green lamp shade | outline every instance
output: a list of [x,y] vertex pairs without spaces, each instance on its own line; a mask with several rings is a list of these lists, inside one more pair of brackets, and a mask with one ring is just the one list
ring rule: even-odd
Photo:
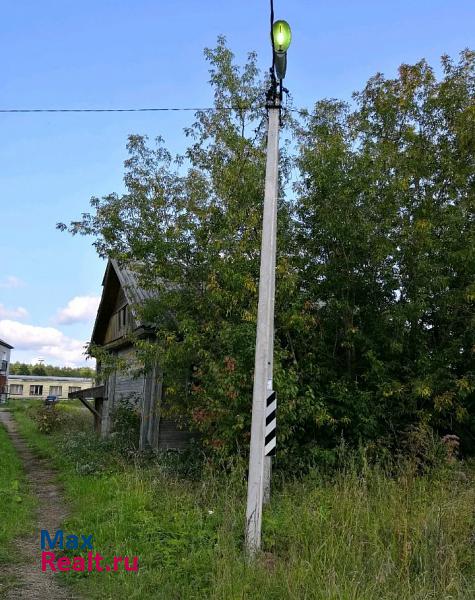
[[279,53],[286,52],[290,45],[291,39],[291,30],[289,24],[283,20],[279,20],[273,23],[272,31],[274,44],[274,50]]

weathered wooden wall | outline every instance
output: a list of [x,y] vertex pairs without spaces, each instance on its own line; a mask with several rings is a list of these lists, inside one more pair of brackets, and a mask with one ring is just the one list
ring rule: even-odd
[[151,371],[145,378],[144,393],[141,414],[141,422],[139,448],[143,450],[147,448],[156,449],[158,446],[160,426],[160,408],[162,396],[162,372],[156,364]]
[[105,398],[102,408],[101,436],[105,437],[109,435],[112,425],[113,410],[122,399],[137,403],[140,409],[141,418],[139,444],[141,451],[148,448],[162,450],[183,449],[187,446],[192,436],[190,432],[179,429],[177,423],[172,419],[168,418],[162,419],[160,415],[162,407],[162,373],[157,364],[147,375],[133,376],[139,366],[136,362],[135,353],[132,347],[120,349],[116,352],[119,357],[125,360],[129,367],[128,372],[114,372],[108,378],[105,385]]
[[181,450],[186,448],[192,438],[192,434],[188,431],[179,429],[176,421],[169,419],[162,419],[160,423],[160,427],[158,443],[158,450]]
[[137,363],[134,350],[131,348],[126,348],[118,351],[117,353],[120,358],[125,360],[129,370],[126,373],[118,372],[115,379],[115,398],[116,402],[120,400],[126,400],[140,402],[143,397],[144,391],[145,378],[143,374],[137,375],[137,373],[140,369],[140,365]]
[[103,408],[101,435],[106,438],[111,432],[113,411],[121,400],[125,400],[142,405],[144,394],[145,378],[143,374],[137,376],[135,373],[139,367],[136,360],[133,348],[128,347],[116,350],[116,355],[125,360],[129,367],[127,372],[114,372],[110,374],[105,383],[105,398]]

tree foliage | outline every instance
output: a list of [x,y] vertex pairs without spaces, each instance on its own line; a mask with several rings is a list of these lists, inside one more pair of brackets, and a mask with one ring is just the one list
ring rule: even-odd
[[91,378],[95,377],[95,370],[88,367],[72,367],[38,364],[34,365],[23,363],[17,361],[10,364],[9,372],[13,375],[30,375],[49,376],[72,377],[80,377]]
[[301,376],[321,404],[323,418],[311,427],[315,403],[311,405],[304,437],[311,445],[314,439],[333,445],[337,433],[354,440],[396,436],[407,426],[419,422],[428,423],[442,432],[463,432],[466,445],[473,445],[474,419],[474,322],[475,244],[474,231],[475,55],[467,50],[456,64],[445,56],[442,61],[444,77],[439,81],[424,60],[413,66],[401,65],[398,79],[388,79],[379,74],[372,78],[361,93],[355,94],[356,109],[334,102],[319,102],[300,128],[298,229],[299,269],[301,276],[303,322],[292,335],[298,335],[299,363],[307,365]]
[[[442,58],[443,75],[439,80],[426,62],[401,66],[397,79],[375,75],[350,105],[337,101],[322,100],[295,122],[284,115],[285,130],[292,143],[282,146],[276,296],[275,384],[279,399],[279,463],[301,469],[324,458],[331,459],[341,436],[353,443],[394,444],[407,427],[419,424],[461,435],[468,450],[475,434],[474,326],[475,274],[474,236],[475,54],[465,50],[457,62]],[[186,154],[174,160],[159,137],[154,147],[143,136],[130,136],[125,176],[126,194],[92,198],[92,211],[68,227],[70,232],[94,236],[98,252],[135,266],[144,286],[156,290],[156,299],[141,309],[157,333],[154,342],[136,342],[144,362],[158,359],[164,368],[168,410],[204,433],[204,444],[222,456],[247,449],[249,439],[265,157],[264,85],[253,53],[240,69],[222,38],[215,49],[206,51],[216,110],[197,112],[194,124],[185,131],[190,141]],[[285,199],[293,177],[294,200]]]

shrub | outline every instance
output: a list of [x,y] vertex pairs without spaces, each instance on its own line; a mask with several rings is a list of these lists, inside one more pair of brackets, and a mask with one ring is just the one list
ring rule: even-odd
[[47,406],[41,406],[37,408],[35,415],[35,419],[38,425],[39,431],[46,434],[49,434],[60,429],[63,420],[60,412],[54,404]]
[[419,473],[426,473],[431,470],[446,465],[450,462],[455,451],[449,443],[439,437],[436,433],[426,422],[422,421],[416,425],[411,426],[407,428],[402,437],[401,446],[403,456]]
[[119,401],[112,414],[113,428],[113,437],[118,443],[126,449],[136,449],[138,446],[140,426],[140,417],[137,405],[133,398],[127,398]]

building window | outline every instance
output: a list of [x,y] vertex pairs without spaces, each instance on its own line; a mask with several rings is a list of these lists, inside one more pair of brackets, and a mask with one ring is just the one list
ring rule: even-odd
[[81,390],[81,387],[73,386],[69,386],[68,391],[68,393],[71,393],[76,392]]
[[52,395],[59,396],[59,398],[62,394],[62,386],[50,386],[50,389],[49,394]]
[[21,384],[11,384],[9,387],[11,396],[12,395],[22,395],[23,393],[23,385]]
[[30,395],[33,396],[42,396],[43,394],[43,386],[41,385],[30,385]]
[[120,309],[120,310],[118,314],[118,320],[119,330],[120,330],[126,327],[127,321],[127,305]]

